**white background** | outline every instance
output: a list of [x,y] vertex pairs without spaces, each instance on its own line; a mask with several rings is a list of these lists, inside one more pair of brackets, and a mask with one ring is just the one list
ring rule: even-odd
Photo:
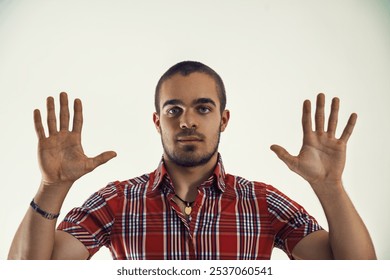
[[[390,259],[390,244],[387,239],[390,228],[389,184],[390,128],[390,2],[386,0],[350,0],[338,1],[294,0],[188,1],[178,0],[156,1],[48,1],[4,1],[0,3],[0,167],[1,189],[0,212],[0,259],[6,258],[13,235],[39,185],[40,174],[36,158],[37,141],[32,120],[32,110],[40,108],[45,119],[45,98],[50,95],[57,98],[60,91],[66,91],[72,100],[77,97],[84,101],[84,118],[83,141],[85,152],[92,156],[106,150],[116,150],[118,157],[78,181],[65,201],[60,219],[73,207],[81,204],[91,193],[112,181],[132,178],[155,169],[162,154],[160,139],[152,122],[154,88],[160,76],[172,65],[183,60],[200,60],[215,69],[225,81],[231,118],[228,129],[223,133],[220,148],[227,171],[247,178],[272,184],[300,203],[327,229],[327,224],[319,202],[307,183],[291,171],[268,149],[271,144],[280,144],[294,154],[298,154],[302,136],[300,121],[303,99],[315,100],[316,93],[326,92],[328,106],[333,95],[341,98],[339,135],[351,112],[359,113],[358,123],[349,143],[347,164],[344,174],[345,187],[369,229],[380,259]],[[111,259],[108,250],[103,247],[94,259]],[[282,252],[275,250],[272,259],[287,259]]]

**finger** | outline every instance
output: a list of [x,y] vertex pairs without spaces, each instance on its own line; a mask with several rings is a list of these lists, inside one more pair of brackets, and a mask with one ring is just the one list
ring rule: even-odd
[[302,121],[303,132],[306,133],[312,132],[311,112],[311,104],[309,100],[305,100],[303,104]]
[[315,117],[315,121],[316,131],[323,132],[324,130],[324,118],[325,120],[324,114],[325,96],[325,95],[321,93],[317,95],[316,108]]
[[82,107],[82,103],[80,99],[75,99],[74,104],[74,111],[73,126],[72,131],[75,132],[81,133],[83,122]]
[[356,123],[357,119],[357,115],[356,113],[352,113],[350,117],[346,126],[340,138],[341,141],[347,142],[352,133]]
[[39,110],[37,109],[35,109],[33,114],[34,116],[34,122],[35,130],[37,134],[39,140],[42,139],[46,138],[44,130],[42,123],[41,115]]
[[338,121],[339,104],[339,100],[336,96],[335,98],[333,98],[331,106],[331,111],[328,122],[328,127],[327,131],[330,135],[334,137],[336,132],[336,129]]
[[54,99],[53,97],[48,97],[47,100],[47,120],[49,135],[57,133],[57,128],[55,112]]
[[117,154],[113,151],[106,151],[108,152],[104,152],[97,156],[93,158],[90,158],[88,164],[87,168],[88,172],[93,170],[97,167],[105,163],[113,158],[117,156]]
[[293,156],[282,147],[277,145],[272,145],[270,148],[288,167],[290,169],[294,171],[296,168],[296,157]]
[[60,130],[68,130],[69,128],[69,115],[68,98],[67,94],[64,92],[63,91],[60,95]]

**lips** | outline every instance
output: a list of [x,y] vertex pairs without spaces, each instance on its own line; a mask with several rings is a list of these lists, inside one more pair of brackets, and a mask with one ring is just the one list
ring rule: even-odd
[[202,139],[201,138],[190,136],[192,137],[179,137],[177,140],[177,141],[182,142],[191,142],[202,141]]
[[184,131],[176,135],[176,141],[180,143],[185,143],[202,142],[205,138],[205,136],[199,132],[191,131],[187,130],[189,131]]

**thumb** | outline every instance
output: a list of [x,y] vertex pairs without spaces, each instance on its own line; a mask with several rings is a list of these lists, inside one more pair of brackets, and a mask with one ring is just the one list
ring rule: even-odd
[[112,151],[106,151],[93,158],[90,158],[88,164],[87,169],[90,171],[94,170],[97,167],[105,163],[113,158],[117,156],[116,152]]
[[291,170],[295,170],[296,164],[296,157],[292,156],[287,150],[282,147],[278,145],[273,145],[269,148],[281,159]]

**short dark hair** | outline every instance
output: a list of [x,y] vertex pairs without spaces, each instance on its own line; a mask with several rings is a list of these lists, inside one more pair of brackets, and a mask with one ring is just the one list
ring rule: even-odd
[[160,99],[160,89],[163,83],[170,78],[176,74],[180,74],[184,76],[187,76],[195,72],[199,73],[203,73],[208,75],[213,78],[216,83],[218,95],[220,103],[220,108],[221,114],[225,110],[226,104],[226,93],[224,84],[221,78],[213,69],[206,65],[202,63],[194,61],[184,61],[176,64],[171,67],[162,75],[157,84],[155,91],[155,108],[157,113],[160,113],[159,103]]

